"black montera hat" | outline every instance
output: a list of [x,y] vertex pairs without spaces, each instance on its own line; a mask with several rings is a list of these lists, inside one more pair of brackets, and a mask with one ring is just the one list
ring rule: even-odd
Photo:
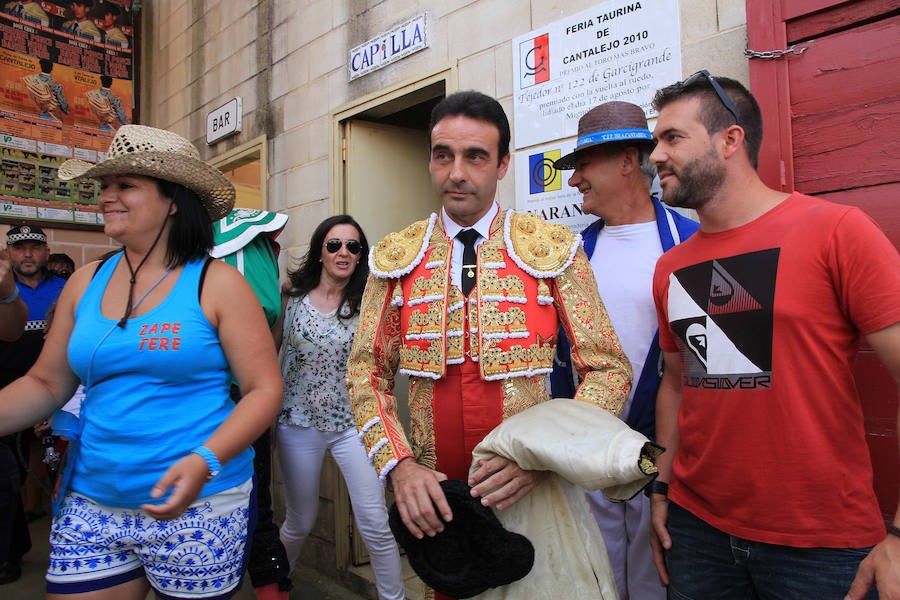
[[453,514],[452,520],[444,524],[444,530],[433,537],[415,538],[403,523],[395,503],[389,510],[389,524],[399,544],[405,550],[410,565],[422,581],[441,594],[462,599],[480,594],[491,588],[509,584],[524,577],[530,572],[534,562],[534,547],[525,536],[506,530],[490,508],[482,505],[479,498],[473,498],[467,483],[457,480],[447,480],[440,483]]

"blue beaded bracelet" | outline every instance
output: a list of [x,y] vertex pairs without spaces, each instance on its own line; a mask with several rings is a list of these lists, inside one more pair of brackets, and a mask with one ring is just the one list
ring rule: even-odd
[[221,469],[221,465],[215,454],[208,448],[202,445],[191,452],[197,454],[205,460],[208,466],[208,474],[207,479],[208,481],[218,475]]
[[18,286],[14,286],[14,292],[10,296],[6,298],[0,299],[0,303],[5,304],[9,304],[13,302],[18,298],[20,294]]

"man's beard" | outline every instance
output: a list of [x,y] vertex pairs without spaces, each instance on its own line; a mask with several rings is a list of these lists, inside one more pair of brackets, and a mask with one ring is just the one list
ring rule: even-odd
[[37,262],[27,264],[13,264],[12,267],[17,276],[22,277],[29,277],[43,272],[44,266]]
[[677,184],[663,189],[663,201],[670,206],[692,209],[696,210],[703,207],[715,197],[725,180],[726,172],[725,166],[720,161],[714,150],[710,148],[704,155],[691,161],[678,171],[674,167],[667,169],[672,172]]

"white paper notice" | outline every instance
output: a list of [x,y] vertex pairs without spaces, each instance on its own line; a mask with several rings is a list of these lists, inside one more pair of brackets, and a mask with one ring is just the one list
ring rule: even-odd
[[515,148],[519,149],[576,135],[579,118],[592,107],[611,100],[621,100],[640,105],[649,117],[656,116],[649,105],[656,90],[681,79],[682,70],[678,0],[646,0],[642,2],[612,0],[512,40]]

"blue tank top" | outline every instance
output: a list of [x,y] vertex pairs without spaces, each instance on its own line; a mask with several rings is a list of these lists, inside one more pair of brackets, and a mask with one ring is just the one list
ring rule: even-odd
[[[84,384],[86,395],[81,414],[80,450],[69,487],[103,505],[134,509],[145,503],[161,503],[166,498],[150,499],[151,488],[170,466],[204,443],[235,408],[229,396],[231,374],[216,331],[200,308],[198,289],[204,261],[187,262],[171,292],[160,304],[147,313],[129,320],[124,329],[101,314],[100,303],[112,273],[122,257],[121,253],[103,263],[78,304],[68,350],[69,364]],[[249,447],[225,464],[221,472],[201,490],[200,498],[238,485],[252,476],[253,451]]]

